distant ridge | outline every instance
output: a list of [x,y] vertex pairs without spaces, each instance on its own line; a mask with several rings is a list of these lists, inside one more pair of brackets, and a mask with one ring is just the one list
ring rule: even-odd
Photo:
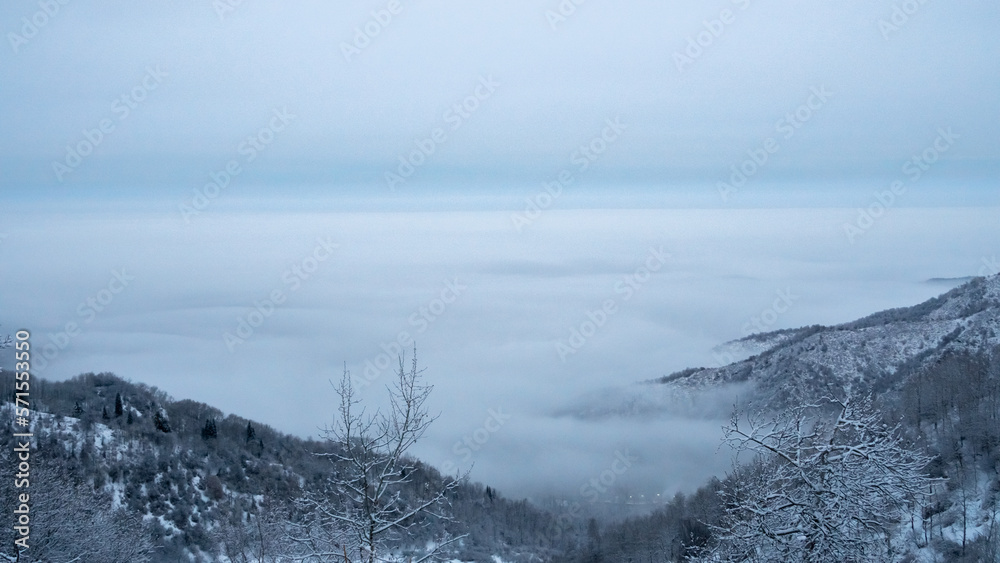
[[776,409],[825,395],[839,396],[847,392],[876,393],[898,387],[906,376],[922,366],[941,361],[945,356],[991,353],[1000,347],[1000,275],[977,277],[936,297],[914,306],[886,310],[849,322],[833,326],[812,326],[755,334],[721,345],[715,350],[727,352],[736,359],[711,367],[690,368],[648,381],[586,397],[556,414],[587,418],[599,418],[615,416],[657,416],[672,412],[689,415],[707,414],[717,408],[731,408],[734,398]]
[[949,278],[945,277],[938,277],[926,279],[924,283],[933,284],[945,284],[950,285],[966,283],[976,278],[973,276],[966,276],[962,277],[953,277]]

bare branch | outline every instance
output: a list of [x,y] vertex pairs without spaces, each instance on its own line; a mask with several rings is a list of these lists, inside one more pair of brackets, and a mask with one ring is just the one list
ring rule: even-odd
[[[346,366],[339,382],[334,384],[339,400],[336,419],[322,433],[334,451],[318,454],[331,461],[331,473],[327,480],[327,492],[313,491],[305,495],[297,504],[307,514],[300,522],[290,523],[295,533],[289,539],[302,547],[301,557],[335,558],[349,563],[382,561],[389,541],[408,538],[413,526],[429,517],[446,520],[451,518],[438,508],[447,507],[449,493],[459,486],[459,480],[446,481],[438,490],[430,492],[417,490],[411,484],[420,466],[407,456],[407,452],[423,435],[436,418],[429,415],[425,404],[433,388],[423,383],[414,348],[409,370],[400,356],[395,379],[388,387],[389,405],[387,412],[366,413],[357,394]],[[441,548],[461,539],[445,537],[417,561],[424,561],[435,556]]]

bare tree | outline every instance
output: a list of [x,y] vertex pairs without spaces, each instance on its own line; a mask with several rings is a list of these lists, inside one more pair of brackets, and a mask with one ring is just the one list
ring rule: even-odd
[[[18,493],[30,493],[30,536],[28,549],[12,549],[10,558],[21,562],[76,563],[95,561],[110,563],[138,563],[149,561],[154,550],[152,539],[140,516],[129,512],[124,507],[113,508],[111,498],[103,493],[96,493],[87,485],[74,482],[73,478],[57,467],[50,467],[47,462],[32,465],[30,487],[26,489],[13,489],[13,478],[3,480],[0,493],[13,498]],[[6,451],[0,453],[0,467],[5,468],[14,465]],[[9,532],[5,532],[4,536],[11,537]]]
[[258,503],[255,500],[248,510],[234,504],[231,515],[216,528],[214,536],[224,554],[234,563],[273,563],[281,560],[278,555],[281,548],[278,544],[285,528],[285,519],[273,503],[266,501]]
[[754,462],[735,471],[723,492],[726,505],[724,525],[715,530],[719,538],[714,550],[702,559],[706,561],[757,561],[852,562],[891,560],[890,530],[909,507],[927,492],[931,480],[923,472],[930,458],[910,451],[898,436],[896,428],[887,428],[868,400],[856,404],[849,401],[830,400],[795,408],[789,414],[765,421],[753,416],[742,427],[737,412],[725,430],[726,441],[740,451],[755,453]]
[[[460,479],[448,479],[436,490],[418,490],[408,486],[420,466],[407,455],[407,450],[422,437],[435,418],[429,415],[425,404],[432,388],[422,382],[415,349],[410,369],[404,369],[404,359],[400,358],[396,381],[389,388],[389,412],[369,415],[362,406],[346,367],[339,383],[335,385],[340,401],[334,424],[325,429],[323,436],[333,447],[334,453],[319,454],[330,458],[333,465],[327,492],[313,491],[303,496],[298,505],[306,512],[300,521],[292,523],[295,541],[302,550],[296,555],[306,560],[327,561],[336,558],[347,563],[373,563],[384,560],[389,542],[411,538],[420,520],[427,516],[447,521],[449,517],[440,510],[447,505],[449,493],[460,485]],[[440,548],[465,536],[441,539],[434,548],[420,556],[414,563],[433,557]]]

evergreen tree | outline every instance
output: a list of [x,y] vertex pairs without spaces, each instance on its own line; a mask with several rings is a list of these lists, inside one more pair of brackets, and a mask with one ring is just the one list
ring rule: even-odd
[[120,393],[116,393],[115,404],[115,408],[114,413],[116,418],[121,417],[124,413],[124,407],[121,395]]
[[170,424],[165,414],[162,410],[157,410],[153,418],[154,425],[156,429],[162,432],[167,433],[171,432]]
[[129,425],[133,424],[134,421],[132,409],[130,408],[128,412],[126,421]]
[[251,422],[248,421],[246,432],[246,439],[245,443],[248,444],[250,440],[256,436],[255,431],[253,427]]
[[110,418],[106,405],[102,409],[102,418],[105,420],[109,420]]
[[73,416],[77,418],[81,417],[83,413],[83,409],[79,402],[80,401],[76,401],[73,411]]
[[217,430],[216,423],[214,418],[209,418],[206,422],[204,427],[201,433],[203,439],[217,438]]

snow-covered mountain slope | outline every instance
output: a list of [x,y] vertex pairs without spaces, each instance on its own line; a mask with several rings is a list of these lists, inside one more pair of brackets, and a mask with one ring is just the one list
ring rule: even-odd
[[724,343],[713,348],[712,353],[716,367],[743,360],[749,357],[763,353],[795,337],[809,328],[798,328],[762,333],[757,333],[735,340]]
[[[345,469],[330,453],[338,451],[339,443],[302,439],[193,400],[175,400],[161,390],[105,373],[89,373],[59,382],[31,379],[30,454],[32,539],[48,537],[48,543],[32,544],[32,561],[126,561],[222,563],[251,560],[280,561],[272,555],[295,553],[288,522],[301,515],[301,501],[308,493],[325,492],[338,499],[329,479]],[[445,530],[453,536],[468,535],[440,555],[466,560],[533,561],[565,552],[583,536],[585,521],[558,521],[556,515],[473,482],[463,481],[435,514],[413,518],[412,532],[387,542],[395,551],[418,553]],[[19,470],[13,424],[0,426],[0,507],[12,514],[17,493],[14,472]],[[87,515],[96,511],[117,523],[97,540],[117,549],[121,544],[149,547],[149,558],[81,555],[76,544],[106,524]],[[400,481],[394,494],[409,504],[420,498],[424,489],[435,488],[453,478],[415,459],[409,473],[413,481]],[[0,529],[0,561],[13,560],[14,528]],[[13,422],[13,403],[0,401],[0,416]],[[247,537],[266,538],[250,544]],[[257,556],[268,551],[273,557]]]
[[809,395],[819,392],[867,391],[887,388],[894,383],[892,375],[907,362],[931,362],[950,352],[965,352],[991,349],[1000,344],[1000,275],[987,278],[977,278],[938,297],[912,307],[888,310],[842,325],[802,329],[758,355],[721,367],[687,371],[662,378],[658,382],[677,389],[696,389],[738,382],[750,382],[760,396],[773,398],[780,402],[799,394]]
[[718,408],[731,408],[734,401],[754,401],[776,408],[805,398],[854,392],[865,393],[887,390],[899,383],[896,376],[903,367],[911,368],[938,360],[948,354],[991,350],[1000,344],[1000,275],[987,278],[976,278],[940,296],[911,307],[883,311],[855,321],[835,326],[815,326],[754,335],[723,345],[719,357],[743,358],[721,366],[688,369],[651,381],[584,397],[557,414],[586,418],[600,418],[610,416],[649,416],[670,413],[691,416],[718,413]]
[[[924,495],[916,495],[899,514],[886,514],[885,554],[865,560],[915,563],[1000,561],[1000,370],[1000,277],[974,279],[936,298],[914,306],[880,312],[855,321],[831,327],[816,326],[752,336],[727,345],[722,350],[739,358],[724,365],[686,370],[658,379],[584,396],[558,414],[614,425],[613,417],[649,418],[654,425],[689,416],[727,417],[736,405],[753,417],[759,409],[762,421],[789,411],[785,407],[816,401],[823,396],[870,395],[884,428],[900,438],[900,445],[931,460],[919,472],[931,478]],[[661,537],[676,512],[663,511],[606,531],[603,540],[605,546],[619,542],[614,560],[641,560],[643,545]],[[734,472],[721,481],[712,481],[698,492],[711,498],[743,477]],[[860,492],[864,495],[884,486],[880,480]],[[748,483],[768,472],[747,471]],[[761,547],[768,544],[763,534],[758,534]],[[791,483],[775,483],[783,489]]]

